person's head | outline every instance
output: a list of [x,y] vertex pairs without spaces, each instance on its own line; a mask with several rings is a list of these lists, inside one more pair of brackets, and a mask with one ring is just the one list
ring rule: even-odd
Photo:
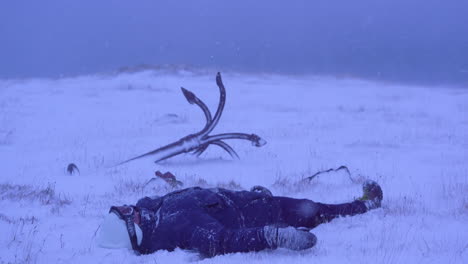
[[139,218],[138,213],[133,206],[122,206],[118,207],[111,207],[109,214],[105,218],[101,225],[97,239],[97,245],[104,248],[110,248],[114,249],[121,248],[126,248],[136,250],[141,243],[143,236],[142,231],[138,225]]

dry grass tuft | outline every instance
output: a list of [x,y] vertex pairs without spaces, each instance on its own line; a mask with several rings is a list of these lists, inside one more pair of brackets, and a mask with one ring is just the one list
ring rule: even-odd
[[0,130],[0,145],[7,145],[11,144],[13,135],[13,130]]
[[218,183],[216,187],[223,188],[231,190],[244,190],[240,184],[232,180],[226,183]]
[[5,183],[7,184],[0,184],[0,200],[23,201],[30,201],[32,202],[37,201],[44,205],[51,205],[60,207],[71,204],[71,200],[67,197],[61,194],[57,194],[55,190],[55,185],[50,183],[44,188],[40,188],[34,187],[30,185],[16,185]]

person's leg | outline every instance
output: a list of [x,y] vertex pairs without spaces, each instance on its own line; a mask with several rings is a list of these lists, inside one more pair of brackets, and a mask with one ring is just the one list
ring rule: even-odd
[[381,188],[375,181],[368,181],[363,184],[363,196],[359,199],[350,203],[336,204],[328,204],[318,203],[305,199],[296,199],[285,197],[274,197],[274,202],[280,210],[279,221],[288,225],[296,227],[302,227],[313,228],[322,223],[328,222],[335,218],[342,216],[351,216],[364,213],[371,209],[374,209],[380,207],[383,196]]
[[317,203],[307,199],[297,199],[286,197],[273,197],[266,199],[255,200],[242,209],[242,213],[245,226],[250,227],[270,225],[279,225],[312,228],[322,223],[328,222],[337,217],[342,216],[349,216],[366,212],[367,209],[363,201],[355,201],[351,203],[337,204],[329,204]]
[[355,201],[350,203],[336,204],[329,204],[317,203],[307,199],[297,199],[286,197],[274,197],[274,203],[277,203],[280,211],[278,222],[291,226],[313,228],[322,223],[328,222],[335,218],[342,216],[350,216],[365,213],[367,209],[363,201]]
[[346,216],[351,216],[364,213],[368,211],[368,209],[362,201],[357,200],[349,203],[335,204],[330,204],[316,203],[319,207],[319,209],[316,216],[314,225],[316,226],[322,223],[330,222],[334,218]]

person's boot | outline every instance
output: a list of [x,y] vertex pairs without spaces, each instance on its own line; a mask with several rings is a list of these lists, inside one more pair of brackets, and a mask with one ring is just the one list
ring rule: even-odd
[[363,194],[362,198],[357,199],[363,201],[368,209],[373,209],[381,207],[381,202],[383,198],[383,193],[381,188],[379,184],[378,185],[375,181],[369,180],[363,184]]
[[285,248],[293,250],[304,250],[312,247],[316,244],[317,240],[316,236],[312,233],[308,232],[308,230],[303,230],[292,227],[279,228],[274,226],[264,226],[264,236],[268,244],[272,248]]

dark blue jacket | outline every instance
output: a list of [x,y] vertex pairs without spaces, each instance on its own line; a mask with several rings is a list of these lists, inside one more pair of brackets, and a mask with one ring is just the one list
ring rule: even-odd
[[194,187],[170,193],[164,196],[153,199],[148,197],[139,200],[136,206],[140,211],[141,217],[140,226],[143,232],[143,238],[139,251],[144,255],[161,249],[171,251],[178,247],[182,249],[194,250],[208,257],[220,254],[235,252],[257,251],[270,248],[263,235],[263,226],[274,223],[278,216],[273,214],[275,203],[272,203],[272,197],[263,193],[244,191],[233,191],[219,188],[205,189]]

